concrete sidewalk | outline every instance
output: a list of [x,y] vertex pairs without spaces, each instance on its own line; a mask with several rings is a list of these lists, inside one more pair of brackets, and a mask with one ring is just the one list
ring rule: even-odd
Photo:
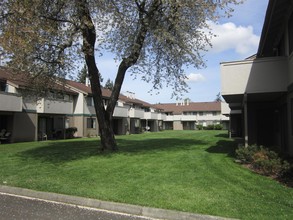
[[104,210],[122,213],[153,218],[159,219],[174,220],[227,220],[227,218],[215,217],[217,216],[202,215],[191,213],[174,211],[155,208],[145,207],[136,205],[132,205],[120,203],[110,202],[80,197],[60,194],[43,192],[26,189],[14,187],[0,185],[0,192],[15,195],[23,196],[37,199],[62,203],[80,206],[99,209]]

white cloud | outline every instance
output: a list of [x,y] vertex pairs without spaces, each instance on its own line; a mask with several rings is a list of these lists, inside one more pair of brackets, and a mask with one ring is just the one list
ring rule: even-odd
[[254,34],[252,26],[236,26],[234,23],[230,22],[222,24],[216,24],[211,21],[210,26],[213,34],[217,35],[211,39],[212,46],[210,52],[218,53],[229,50],[234,50],[237,54],[248,56],[253,54],[257,52],[257,49],[259,42],[260,37]]
[[201,74],[196,73],[192,73],[188,75],[187,76],[188,79],[185,81],[190,82],[192,82],[190,83],[195,82],[204,81],[205,79],[205,77]]

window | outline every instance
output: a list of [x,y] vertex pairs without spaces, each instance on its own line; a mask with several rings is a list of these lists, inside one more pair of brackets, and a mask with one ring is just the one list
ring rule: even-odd
[[6,89],[6,83],[5,82],[1,82],[0,80],[0,91],[4,91],[5,93]]
[[219,113],[215,111],[211,113],[214,115],[212,116],[216,116],[220,114]]
[[197,112],[183,112],[183,115],[197,115]]
[[289,56],[293,51],[293,13],[292,13],[289,20],[288,25],[288,31],[289,37],[288,35],[289,41]]
[[71,99],[71,97],[69,95],[65,94],[64,97],[65,102],[66,101],[70,101]]
[[70,122],[69,118],[66,118],[65,121],[65,127],[66,129],[69,128],[70,124]]
[[96,129],[96,119],[94,118],[87,118],[87,128]]
[[93,99],[92,97],[86,97],[86,100],[87,106],[94,106]]
[[49,100],[50,99],[57,100],[67,101],[71,101],[72,100],[70,95],[62,93],[63,92],[50,91],[48,95]]

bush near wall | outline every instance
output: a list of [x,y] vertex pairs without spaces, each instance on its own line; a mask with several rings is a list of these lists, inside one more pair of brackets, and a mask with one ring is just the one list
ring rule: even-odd
[[280,177],[288,175],[289,172],[292,172],[292,166],[286,161],[281,159],[277,153],[262,146],[252,145],[251,146],[245,147],[239,147],[236,151],[236,158],[243,164],[247,164],[250,168],[259,173],[263,175],[276,177]]
[[196,128],[199,130],[203,130],[203,125],[199,124],[195,126],[197,127]]
[[207,126],[199,125],[196,126],[198,130],[222,130],[223,128],[224,127],[220,124],[212,124]]
[[219,124],[217,124],[214,126],[214,130],[222,130],[223,129],[223,125]]
[[74,138],[74,134],[76,133],[78,129],[75,127],[70,127],[66,129],[66,138]]

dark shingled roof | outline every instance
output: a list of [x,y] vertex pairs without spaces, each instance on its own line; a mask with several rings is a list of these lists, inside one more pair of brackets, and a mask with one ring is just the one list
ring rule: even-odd
[[170,112],[174,114],[175,115],[179,115],[183,113],[184,112],[194,112],[213,111],[221,111],[221,102],[191,102],[188,104],[185,103],[183,106],[181,103],[176,104],[176,103],[157,104],[153,106],[155,106],[155,107],[163,110],[163,112]]
[[[119,95],[119,100],[120,100],[126,103],[130,104],[134,104],[146,107],[150,107],[152,106],[151,104],[141,100],[134,98],[130,98],[122,94]],[[92,94],[92,91],[90,86],[85,85],[85,84],[73,81],[67,80],[67,84],[72,87],[77,89],[84,93],[88,94]],[[102,94],[104,98],[110,98],[111,94],[111,90],[102,88]]]
[[[17,87],[24,88],[29,88],[31,83],[32,83],[31,79],[33,79],[31,75],[28,73],[11,69],[9,68],[0,66],[0,81],[6,81],[9,85],[9,83],[13,84]],[[76,95],[77,93],[71,89],[66,87],[62,82],[62,79],[59,83],[55,83],[52,89],[60,91],[63,91],[70,94],[74,94]]]

